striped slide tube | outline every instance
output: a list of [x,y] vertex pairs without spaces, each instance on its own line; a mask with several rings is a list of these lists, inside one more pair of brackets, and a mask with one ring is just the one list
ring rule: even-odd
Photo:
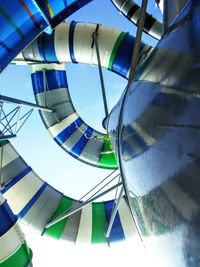
[[1,27],[0,36],[0,72],[8,65],[12,59],[23,50],[26,45],[27,45],[41,33],[48,25],[46,21],[38,7],[32,0],[2,0],[0,3],[0,23]]
[[[53,31],[51,35],[44,33],[37,39],[30,44],[15,60],[15,62],[40,63],[64,63],[68,62],[75,63],[84,63],[94,65],[98,65],[95,47],[91,47],[93,42],[92,35],[97,28],[97,24],[83,23],[78,23],[73,20],[70,24],[66,23],[62,23]],[[128,78],[131,64],[131,59],[135,38],[128,33],[122,32],[100,25],[98,32],[98,44],[102,67],[116,73],[125,78]],[[140,60],[147,56],[151,50],[151,47],[141,43],[140,50]]]
[[[110,169],[116,169],[118,166],[111,144],[107,135],[100,133],[88,126],[79,116],[74,108],[69,94],[64,65],[49,64],[33,65],[32,82],[37,104],[47,106],[53,109],[54,113],[40,112],[43,121],[46,127],[56,142],[66,151],[75,158],[80,160],[93,166]],[[60,24],[51,35],[44,34],[34,42],[23,52],[23,56],[26,61],[41,62],[49,63],[70,62],[76,63],[78,62],[90,64],[97,64],[96,53],[91,47],[92,35],[98,25],[92,24],[77,23],[73,21],[71,24]],[[102,66],[126,78],[128,77],[131,63],[131,58],[134,41],[134,38],[127,33],[121,32],[101,26],[99,30],[99,40],[98,40]],[[141,43],[140,59],[146,57],[151,48]]]
[[[45,228],[46,224],[61,214],[61,213],[78,207],[83,203],[64,195],[52,187],[35,174],[35,172],[31,169],[14,148],[8,141],[6,141],[1,143],[2,154],[2,179],[4,186],[1,191],[11,207],[14,213],[18,215],[21,221],[37,231],[41,234],[66,241],[70,241],[74,243],[106,244],[108,240],[105,237],[106,231],[112,211],[114,200],[102,202],[93,203],[76,213],[48,228]],[[110,236],[109,243],[111,243],[126,240],[131,240],[137,236],[135,225],[131,214],[125,199],[122,197]]]
[[[66,151],[73,157],[93,166],[101,168],[114,169],[118,168],[114,152],[110,143],[109,138],[106,134],[101,133],[88,126],[80,117],[77,113],[73,105],[68,88],[66,76],[65,64],[60,65],[56,64],[43,64],[39,65],[33,65],[32,81],[36,102],[40,105],[44,105],[49,107],[55,112],[49,113],[41,111],[40,114],[45,125],[51,135],[58,145]],[[48,88],[43,88],[46,82]]]
[[11,267],[15,266],[20,267],[32,267],[32,262],[31,264],[32,256],[32,252],[28,247],[26,243],[25,238],[19,227],[18,223],[17,222],[17,216],[14,215],[9,206],[7,202],[3,197],[1,193],[0,195],[0,267]]
[[[111,1],[120,12],[132,22],[137,26],[138,26],[138,23],[140,14],[140,10],[141,10],[140,6],[136,4],[134,0],[111,0]],[[155,18],[151,15],[147,13],[146,14],[143,31],[156,39],[160,39],[162,35],[162,23]]]

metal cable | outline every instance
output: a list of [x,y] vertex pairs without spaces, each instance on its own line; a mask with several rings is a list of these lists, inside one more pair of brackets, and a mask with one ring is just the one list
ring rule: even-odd
[[108,175],[101,181],[95,186],[80,198],[79,201],[83,201],[81,200],[85,197],[94,190],[101,184],[106,180],[113,174],[117,171],[115,170],[113,171]]

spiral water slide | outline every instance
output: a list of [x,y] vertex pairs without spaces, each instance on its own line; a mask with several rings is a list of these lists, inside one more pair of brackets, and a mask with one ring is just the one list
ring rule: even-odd
[[[0,160],[3,163],[2,176],[6,186],[1,190],[12,205],[12,212],[7,202],[1,195],[0,200],[0,215],[1,219],[0,230],[0,266],[3,267],[19,266],[17,267],[31,266],[32,252],[27,246],[24,236],[17,223],[17,216],[12,213],[13,212],[21,217],[26,217],[26,221],[38,230],[42,231],[57,238],[61,237],[70,240],[88,241],[95,242],[106,242],[104,233],[106,225],[110,215],[113,202],[95,203],[88,207],[86,211],[70,218],[67,224],[67,219],[45,231],[44,226],[52,216],[56,217],[60,212],[73,206],[81,205],[76,201],[65,197],[40,179],[32,180],[33,184],[33,188],[30,193],[30,183],[27,187],[27,181],[21,186],[23,177],[26,177],[28,167],[13,148],[6,148],[4,142],[1,142],[1,146],[3,158]],[[54,1],[25,1],[21,0],[17,1],[1,1],[0,6],[0,21],[1,25],[0,40],[0,71],[2,71],[17,54],[43,31],[49,32],[66,17],[90,1],[70,1],[69,5],[66,1],[56,1],[56,6]],[[116,219],[115,226],[112,232],[110,242],[123,239],[127,239],[134,235],[134,226],[128,219],[132,220],[130,212],[124,199]],[[43,217],[38,216],[41,210],[45,213]],[[52,200],[51,206],[46,202]],[[15,198],[20,194],[21,198]],[[74,228],[74,222],[76,222],[76,226]],[[14,189],[13,193],[9,190]],[[22,169],[26,166],[26,170]],[[66,224],[68,225],[67,231]]]
[[[67,82],[65,64],[51,64],[54,63],[64,63],[68,62],[75,63],[82,63],[96,65],[98,64],[97,60],[96,51],[92,45],[93,41],[92,35],[98,27],[98,40],[99,52],[101,60],[101,66],[127,79],[129,74],[131,62],[131,57],[135,38],[127,33],[108,28],[102,25],[83,23],[77,23],[73,20],[70,24],[62,23],[53,31],[51,35],[43,34],[29,45],[15,60],[17,62],[37,63],[32,66],[32,83],[37,104],[46,106],[54,111],[52,113],[40,112],[43,122],[55,141],[60,146],[72,156],[90,165],[102,168],[113,169],[119,168],[111,145],[107,135],[99,132],[87,125],[77,113],[71,100]],[[140,51],[140,60],[147,56],[148,52],[150,51],[150,47],[141,42]]]
[[[114,202],[113,200],[104,202],[93,203],[71,216],[54,224],[53,226],[46,228],[47,224],[56,218],[65,211],[76,208],[82,205],[82,202],[70,198],[62,194],[38,177],[22,158],[10,143],[6,141],[1,143],[1,157],[2,167],[1,171],[2,187],[1,192],[7,200],[13,212],[26,224],[43,234],[51,236],[57,239],[69,240],[73,242],[106,243],[110,243],[135,237],[136,233],[134,222],[125,198],[122,199],[119,205],[118,210],[112,229],[109,240],[105,239],[105,233],[112,213]],[[52,61],[52,55],[59,55],[63,57],[64,52],[68,49],[67,57],[74,62],[74,56],[81,62],[78,56],[78,48],[75,49],[72,39],[75,39],[74,33],[78,28],[74,22],[69,26],[62,24],[54,31],[49,36],[49,31],[68,15],[76,10],[90,1],[71,1],[69,5],[63,6],[58,10],[58,5],[53,1],[28,1],[12,1],[11,7],[19,11],[16,17],[11,16],[12,12],[7,7],[8,3],[4,1],[0,5],[0,18],[5,29],[2,33],[0,47],[1,45],[1,55],[0,62],[2,71],[13,58],[32,40],[44,30],[48,31],[30,46],[34,47],[41,39],[46,41],[51,40],[57,35],[62,43],[61,35],[57,34],[59,31],[63,34],[62,30],[66,31],[66,35],[72,38],[69,44],[60,45],[60,50],[53,50],[54,42],[50,42],[50,49],[46,42],[42,49],[42,53],[34,54],[42,56],[40,60],[36,59],[39,63],[55,62],[55,57]],[[70,101],[66,108],[66,113],[60,114],[61,110],[58,108],[57,114],[54,114],[60,124],[56,125],[53,132],[56,137],[62,128],[66,129],[66,124],[62,125],[63,120],[68,121],[69,125],[78,116],[75,111],[68,94],[65,74],[63,65],[45,65],[36,64],[33,68],[33,74],[32,78],[37,101],[44,101],[40,90],[42,89],[40,82],[41,69],[44,74],[50,88],[49,93],[54,93],[52,89],[58,89],[57,92],[65,88],[62,94],[58,96],[58,104],[60,104],[59,99],[63,94],[65,102]],[[129,47],[133,45],[134,38],[125,33],[120,33],[112,31],[113,37],[105,48],[101,49],[101,53],[105,54],[103,66],[109,68],[123,76],[127,76],[130,66],[130,60],[127,56],[122,60],[124,53],[123,51],[124,45]],[[25,245],[24,240],[17,227],[17,237],[13,230],[11,235],[7,234],[14,223],[2,233],[2,240],[12,239],[17,241],[9,246],[5,246],[1,252],[1,257],[0,266],[13,266],[13,258],[19,267],[22,261],[22,266],[31,266],[31,252]],[[95,151],[96,154],[89,158],[83,156],[83,161],[90,161],[95,166],[101,163],[103,167],[107,167],[108,160],[99,160],[98,155],[105,151],[113,157],[108,137],[90,129],[84,135],[87,140],[93,138],[99,140],[103,140],[101,144],[96,146],[101,147],[99,154]],[[90,38],[83,40],[87,43],[81,47],[89,51],[88,41],[91,45],[91,34],[96,26],[92,25],[87,26],[80,24],[81,31],[86,26],[86,31]],[[101,26],[102,31],[100,31],[103,36],[101,43],[112,33]],[[95,63],[95,59],[89,60],[89,56],[95,52],[91,49],[87,56],[87,60],[83,60],[84,63]],[[141,56],[146,54],[149,48],[142,44],[141,49]],[[11,213],[7,212],[5,221],[2,221],[2,229],[6,224],[6,220],[10,221]],[[22,260],[15,257],[15,252],[18,257],[19,243],[23,245],[23,249],[20,248],[20,253]],[[54,118],[48,118],[44,123],[49,127],[52,122]],[[26,59],[31,55],[26,53],[30,48],[29,46],[23,53]],[[80,119],[75,122],[89,128]],[[3,211],[7,203],[2,202]],[[84,126],[78,131],[80,132],[84,131]],[[86,156],[88,151],[83,149]],[[28,30],[23,29],[25,24]],[[60,142],[60,137],[55,140]],[[62,62],[68,61],[62,58]],[[80,53],[82,58],[84,53]],[[116,168],[116,162],[113,167]],[[58,78],[59,82],[54,79]],[[128,54],[130,56],[130,48]],[[73,138],[70,142],[74,142]],[[61,62],[56,60],[56,63]],[[112,52],[110,55],[108,51]],[[33,59],[33,52],[31,56]],[[49,54],[51,59],[48,58]]]

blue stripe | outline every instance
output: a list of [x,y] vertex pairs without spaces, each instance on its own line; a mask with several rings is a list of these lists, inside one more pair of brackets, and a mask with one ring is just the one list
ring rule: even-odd
[[43,46],[42,42],[42,38],[40,35],[37,39],[37,45],[40,56],[43,63],[46,63],[43,53],[43,50],[42,46]]
[[134,45],[135,39],[135,38],[127,33],[122,42],[117,52],[113,63],[112,70],[114,72],[122,76],[122,77],[126,77],[131,65],[132,53]]
[[126,138],[123,140],[122,147],[122,152],[125,157],[135,158],[138,154],[138,152],[134,151],[134,145],[132,145],[132,141],[138,145],[141,149],[141,153],[149,148],[149,147],[144,141],[140,135],[134,130],[134,128],[129,125],[129,126],[126,127],[124,131],[124,136],[128,136],[128,138]]
[[75,145],[71,150],[69,153],[71,155],[75,158],[78,158],[82,152],[90,137],[92,136],[93,130],[92,128],[88,127],[84,134]]
[[33,170],[31,169],[33,168],[29,167],[24,170],[18,175],[11,180],[4,188],[1,192],[3,194],[5,193],[11,188],[19,181],[29,173]]
[[[53,90],[63,88],[65,89],[68,88],[66,73],[63,69],[63,71],[59,70],[47,70],[45,72],[47,84],[47,90]],[[44,73],[40,71],[38,72],[32,73],[31,76],[34,93],[34,94],[38,94],[44,92],[43,74]]]
[[65,129],[59,134],[54,138],[54,139],[58,145],[62,145],[76,130],[78,126],[79,127],[83,122],[84,121],[80,118],[77,119],[73,122]]
[[[114,242],[118,241],[125,240],[125,237],[118,212],[117,212],[112,228],[111,233],[110,231],[110,236],[109,240],[110,242]],[[114,201],[108,201],[104,202],[106,218],[107,222],[107,224],[109,224],[113,208]]]
[[43,33],[38,39],[39,52],[41,57],[44,61],[46,63],[59,63],[59,62],[56,55],[55,46],[55,31],[54,31],[50,34]]
[[75,27],[77,23],[78,22],[73,21],[70,23],[69,34],[69,49],[71,61],[74,63],[78,63],[75,58],[74,51],[74,35]]
[[184,108],[184,107],[187,102],[184,98],[181,98],[175,95],[165,94],[167,93],[162,93],[158,92],[151,103],[151,105],[162,108],[163,110],[168,111],[173,114],[177,116],[184,111],[181,109]]
[[21,220],[31,208],[35,203],[41,195],[48,185],[46,182],[45,182],[33,197],[20,212],[18,215]]
[[0,207],[0,236],[4,235],[16,222],[17,220],[17,216],[13,214],[13,213],[8,204],[6,200],[5,200],[3,204]]

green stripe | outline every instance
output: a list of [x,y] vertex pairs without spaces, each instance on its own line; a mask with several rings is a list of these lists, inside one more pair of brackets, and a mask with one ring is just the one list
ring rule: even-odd
[[26,241],[13,255],[6,260],[4,262],[0,263],[0,267],[24,267],[28,266],[32,259],[32,252],[28,247],[26,243]]
[[112,70],[113,64],[114,61],[119,48],[121,44],[127,33],[123,32],[121,32],[116,41],[111,54],[109,61],[108,70]]
[[102,203],[92,203],[92,244],[101,243],[107,243],[106,237],[105,237],[107,226],[105,211],[104,204]]
[[4,141],[0,141],[0,147],[2,147],[10,142],[6,140]]
[[118,169],[118,165],[116,160],[115,153],[113,151],[112,146],[109,139],[108,135],[105,135],[104,138],[104,142],[102,148],[98,165],[99,168],[114,169]]
[[17,32],[22,38],[23,39],[25,39],[25,36],[18,27],[8,14],[1,6],[0,8],[0,12],[10,24]]
[[[43,234],[54,238],[58,240],[61,236],[65,228],[65,226],[67,222],[68,218],[66,218],[64,219],[52,226],[46,229],[45,230]],[[54,214],[52,218],[52,220],[56,218],[62,213],[69,210],[71,208],[73,200],[67,197],[63,196],[63,198],[61,200],[58,208]]]

